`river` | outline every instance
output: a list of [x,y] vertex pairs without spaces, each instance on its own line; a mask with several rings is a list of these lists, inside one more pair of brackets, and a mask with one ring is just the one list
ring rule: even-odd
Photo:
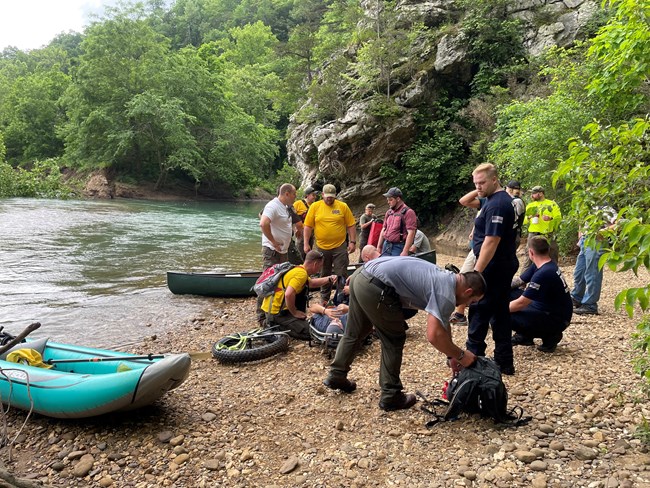
[[166,287],[166,271],[209,272],[261,269],[260,249],[261,245],[258,215],[263,203],[154,202],[131,200],[96,201],[25,199],[0,199],[0,271],[0,326],[14,335],[36,320],[43,325],[32,336],[98,347],[112,347],[134,342],[169,329],[193,314],[202,311],[210,298],[173,295]]

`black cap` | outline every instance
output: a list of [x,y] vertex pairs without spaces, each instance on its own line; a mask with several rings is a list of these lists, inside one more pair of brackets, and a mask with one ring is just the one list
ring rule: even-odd
[[312,193],[318,193],[313,187],[309,186],[304,190],[304,195],[308,195]]
[[389,189],[387,193],[383,194],[384,197],[389,198],[400,198],[402,197],[402,193],[400,189],[396,187],[393,187]]
[[507,184],[506,186],[509,188],[514,189],[521,189],[521,187],[520,183],[516,180],[510,180]]

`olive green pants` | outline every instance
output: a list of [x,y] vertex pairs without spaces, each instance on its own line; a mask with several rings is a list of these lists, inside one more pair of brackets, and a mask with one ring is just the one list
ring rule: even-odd
[[381,344],[381,358],[379,382],[381,389],[381,401],[387,403],[396,400],[403,389],[400,377],[403,350],[406,337],[406,326],[399,297],[394,291],[384,291],[373,283],[363,270],[359,269],[350,278],[350,299],[348,320],[345,332],[338,345],[334,359],[330,367],[330,375],[336,377],[347,377],[348,372],[361,343],[372,331],[373,325]]

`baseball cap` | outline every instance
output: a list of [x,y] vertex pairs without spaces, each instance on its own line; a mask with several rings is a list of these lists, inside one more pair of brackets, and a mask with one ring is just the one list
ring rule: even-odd
[[374,205],[376,204],[371,203],[367,204],[365,208],[369,208],[373,209],[377,206]]
[[393,187],[389,189],[387,193],[383,194],[384,197],[389,198],[400,198],[402,197],[402,193],[400,189],[396,187]]
[[509,188],[514,189],[521,189],[521,187],[520,183],[516,180],[510,180],[507,184],[506,186]]
[[336,197],[336,187],[331,184],[327,184],[323,186],[323,188],[322,193],[323,197]]
[[312,193],[318,193],[313,187],[309,186],[304,190],[304,195],[308,195]]
[[531,189],[531,193],[535,193],[540,192],[545,193],[544,189],[543,187],[538,185],[539,186],[535,186]]

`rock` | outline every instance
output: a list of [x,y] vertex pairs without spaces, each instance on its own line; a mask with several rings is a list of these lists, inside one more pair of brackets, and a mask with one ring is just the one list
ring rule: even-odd
[[555,432],[555,430],[551,425],[545,424],[540,424],[538,428],[543,432],[547,434],[550,434]]
[[546,488],[547,486],[547,477],[544,475],[537,475],[532,481],[531,487],[535,488]]
[[280,473],[282,474],[286,474],[290,473],[297,468],[299,464],[299,459],[294,456],[286,460],[280,468]]
[[185,437],[184,435],[180,435],[169,439],[169,444],[173,446],[177,446],[182,444],[184,441]]
[[110,477],[112,476],[105,476],[101,478],[99,482],[100,487],[107,488],[113,485],[113,479]]
[[173,438],[173,433],[170,431],[163,431],[158,434],[157,437],[160,442],[167,443]]
[[202,415],[202,419],[207,422],[210,422],[216,419],[217,417],[217,415],[211,412],[207,412]]
[[555,440],[554,440],[550,442],[549,447],[549,448],[553,450],[560,451],[564,450],[564,445],[561,441]]
[[87,476],[91,470],[93,466],[94,462],[94,457],[89,454],[84,454],[81,458],[77,464],[73,468],[72,472],[75,477],[81,478]]
[[527,451],[523,451],[519,450],[514,452],[514,456],[520,461],[526,463],[530,463],[536,459],[537,459],[537,457],[533,452]]
[[220,469],[221,467],[221,463],[219,460],[215,459],[211,459],[204,461],[204,464],[203,464],[205,468],[211,471],[215,471]]
[[190,455],[186,453],[177,456],[173,459],[173,463],[174,463],[180,466],[188,461],[190,457]]
[[463,476],[467,479],[471,481],[473,481],[477,479],[477,472],[472,470],[468,470],[464,472]]
[[596,451],[586,446],[581,446],[575,447],[574,453],[575,457],[580,460],[591,460],[596,459],[597,455]]
[[545,471],[547,468],[547,463],[543,461],[538,460],[534,460],[536,461],[531,462],[529,466],[531,470],[536,471]]

